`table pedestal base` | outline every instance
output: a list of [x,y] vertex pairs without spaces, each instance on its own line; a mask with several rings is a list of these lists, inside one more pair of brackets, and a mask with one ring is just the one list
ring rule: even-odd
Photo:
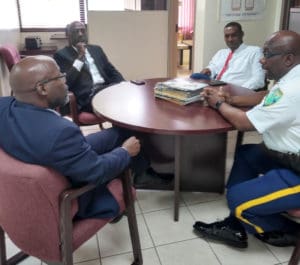
[[216,192],[223,193],[224,189],[225,175],[226,149],[227,133],[219,133],[217,134],[187,135],[180,135],[174,136],[168,135],[142,134],[144,148],[151,161],[151,166],[157,171],[163,173],[174,173],[175,177],[174,184],[174,191],[175,195],[174,202],[175,203],[174,216],[176,222],[178,219],[179,199],[180,191]]

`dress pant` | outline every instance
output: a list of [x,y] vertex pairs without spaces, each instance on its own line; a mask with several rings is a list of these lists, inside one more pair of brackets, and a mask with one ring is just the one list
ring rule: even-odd
[[271,231],[293,231],[297,228],[296,224],[283,216],[282,213],[288,210],[300,208],[300,176],[293,171],[287,168],[273,156],[266,152],[265,147],[261,144],[249,144],[240,146],[236,154],[233,166],[227,184],[227,199],[229,208],[231,212],[231,216],[235,216],[244,226],[249,233],[261,233]]
[[[112,150],[117,147],[121,146],[124,141],[130,137],[136,134],[132,131],[114,126],[114,127],[103,130],[99,132],[93,133],[86,136],[86,140],[91,146],[91,147],[96,153],[101,154]],[[140,153],[136,156],[131,158],[131,162],[130,167],[135,174],[141,174],[147,170],[150,166],[150,161],[146,156],[142,147]]]

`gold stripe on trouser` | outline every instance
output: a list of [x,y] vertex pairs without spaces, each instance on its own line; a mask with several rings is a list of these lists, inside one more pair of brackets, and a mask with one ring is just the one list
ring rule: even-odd
[[253,226],[255,230],[259,233],[263,233],[264,232],[262,228],[253,224],[246,219],[242,217],[242,212],[248,210],[249,208],[257,206],[283,197],[295,194],[300,192],[300,185],[298,185],[293,187],[280,190],[261,197],[248,201],[236,207],[235,214],[237,218],[251,226]]

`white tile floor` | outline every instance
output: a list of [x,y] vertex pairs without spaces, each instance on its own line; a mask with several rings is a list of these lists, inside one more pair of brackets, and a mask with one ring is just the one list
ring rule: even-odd
[[[293,248],[283,248],[271,247],[262,243],[251,235],[249,239],[249,248],[241,250],[226,246],[200,237],[193,232],[192,224],[197,220],[211,222],[227,216],[228,212],[224,195],[208,193],[185,192],[181,194],[180,217],[178,222],[173,222],[173,191],[137,191],[136,209],[144,263],[146,265],[241,265],[286,265]],[[75,251],[74,260],[76,264],[87,265],[129,265],[132,261],[131,248],[126,216],[119,223],[106,225],[104,229]],[[227,173],[231,166],[236,132],[230,132],[228,139],[228,148]],[[260,142],[261,138],[255,133],[247,133],[245,142]],[[42,265],[40,260],[30,257],[20,264],[24,265]],[[9,256],[16,251],[16,247],[7,238]],[[87,128],[83,132],[88,133],[95,131],[95,127]]]

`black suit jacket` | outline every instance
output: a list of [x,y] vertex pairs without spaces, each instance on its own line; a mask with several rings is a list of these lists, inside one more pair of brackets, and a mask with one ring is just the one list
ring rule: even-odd
[[[89,105],[91,100],[90,95],[92,90],[93,84],[92,77],[87,66],[85,64],[80,72],[72,66],[76,58],[77,59],[78,55],[77,51],[73,47],[67,46],[66,47],[58,51],[54,54],[54,58],[59,66],[61,71],[67,74],[67,85],[69,86],[69,90],[75,94],[79,108],[80,109]],[[100,46],[92,45],[87,45],[87,49],[94,60],[97,67],[101,75],[105,79],[104,87],[120,82],[124,80],[123,76],[120,73],[109,61],[107,57],[104,52]]]

